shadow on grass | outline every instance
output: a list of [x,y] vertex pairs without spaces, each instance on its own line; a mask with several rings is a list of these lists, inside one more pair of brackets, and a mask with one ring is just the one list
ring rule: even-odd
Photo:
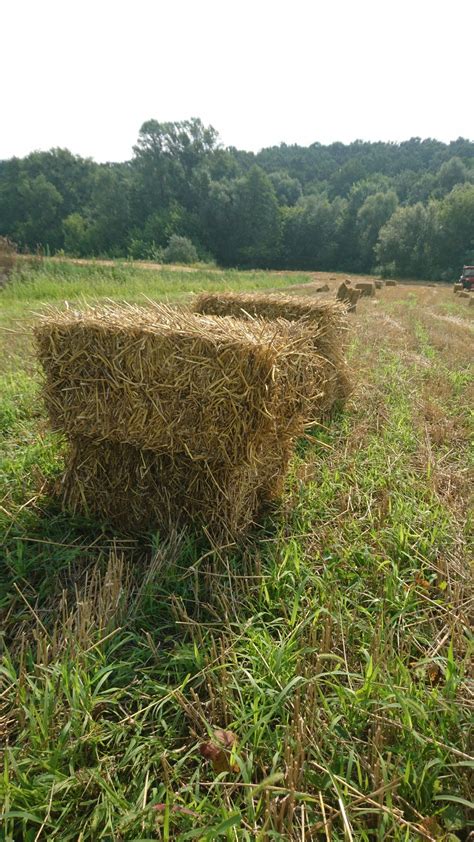
[[51,633],[58,621],[58,605],[67,598],[69,605],[78,603],[91,577],[102,577],[105,588],[108,568],[120,566],[121,600],[127,603],[127,629],[141,635],[145,633],[165,646],[186,640],[189,625],[193,623],[214,624],[217,615],[232,616],[235,622],[245,622],[248,614],[252,612],[251,595],[260,587],[262,576],[259,566],[262,555],[261,542],[274,546],[281,531],[277,507],[271,506],[251,532],[239,541],[220,545],[213,544],[206,535],[182,530],[164,534],[151,531],[145,534],[132,534],[111,529],[107,523],[63,511],[57,498],[48,496],[20,510],[8,525],[3,543],[3,563],[0,569],[0,610],[6,646],[14,645],[19,626],[38,617],[44,629]]

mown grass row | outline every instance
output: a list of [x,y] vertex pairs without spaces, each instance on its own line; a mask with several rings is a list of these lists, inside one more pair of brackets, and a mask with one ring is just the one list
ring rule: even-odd
[[[0,730],[6,744],[0,790],[5,840],[288,839],[374,840],[467,839],[469,824],[469,592],[468,552],[469,358],[462,335],[398,292],[375,307],[368,301],[357,318],[351,354],[359,383],[348,410],[300,444],[281,507],[239,547],[212,548],[185,536],[148,536],[140,543],[108,532],[103,525],[74,519],[59,511],[48,489],[61,470],[61,444],[43,425],[34,385],[27,374],[7,374],[8,397],[2,416],[4,557],[0,598],[4,633],[0,696]],[[234,761],[239,771],[216,773],[199,748],[216,727],[231,729],[238,737]],[[432,312],[444,314],[444,300]]]

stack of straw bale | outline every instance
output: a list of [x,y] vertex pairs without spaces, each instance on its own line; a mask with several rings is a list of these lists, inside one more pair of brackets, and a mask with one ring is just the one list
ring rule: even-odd
[[323,389],[307,407],[307,423],[322,421],[336,405],[342,405],[351,392],[351,382],[345,355],[347,325],[345,315],[346,309],[340,302],[332,300],[314,300],[278,294],[236,293],[204,293],[197,296],[194,303],[195,312],[220,316],[228,316],[249,321],[263,319],[268,321],[282,319],[298,324],[307,332],[308,340],[307,352],[311,352],[322,367],[324,374]]
[[307,325],[300,322],[232,319],[186,313],[158,304],[146,308],[113,304],[79,311],[50,309],[41,317],[35,331],[38,354],[44,370],[44,397],[53,428],[63,432],[69,442],[69,459],[61,488],[66,507],[99,516],[121,527],[135,529],[167,528],[183,525],[203,526],[216,536],[239,533],[253,522],[260,508],[280,491],[295,437],[302,433],[310,406],[325,392],[326,363],[311,351]]

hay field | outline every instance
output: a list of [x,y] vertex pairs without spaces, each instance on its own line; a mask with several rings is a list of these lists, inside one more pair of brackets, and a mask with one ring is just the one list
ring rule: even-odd
[[399,284],[359,300],[347,351],[356,386],[344,411],[300,443],[280,505],[269,513],[263,527],[239,543],[213,548],[176,533],[164,540],[155,534],[133,539],[101,523],[63,514],[49,491],[61,473],[64,444],[48,427],[40,400],[28,325],[43,303],[98,297],[142,301],[144,296],[185,300],[187,293],[211,290],[285,289],[286,294],[312,295],[315,285],[328,282],[331,297],[344,276],[238,272],[188,273],[45,263],[22,268],[19,277],[0,293],[1,390],[0,429],[0,525],[2,540],[0,570],[0,764],[0,838],[7,840],[352,840],[466,840],[469,836],[472,698],[469,682],[471,609],[472,503],[473,310],[448,287]]

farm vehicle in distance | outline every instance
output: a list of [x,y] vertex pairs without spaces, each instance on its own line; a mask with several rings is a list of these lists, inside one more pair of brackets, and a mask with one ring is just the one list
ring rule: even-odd
[[462,273],[459,279],[459,284],[462,284],[462,288],[470,291],[474,291],[474,266],[469,266],[465,265],[463,268]]

